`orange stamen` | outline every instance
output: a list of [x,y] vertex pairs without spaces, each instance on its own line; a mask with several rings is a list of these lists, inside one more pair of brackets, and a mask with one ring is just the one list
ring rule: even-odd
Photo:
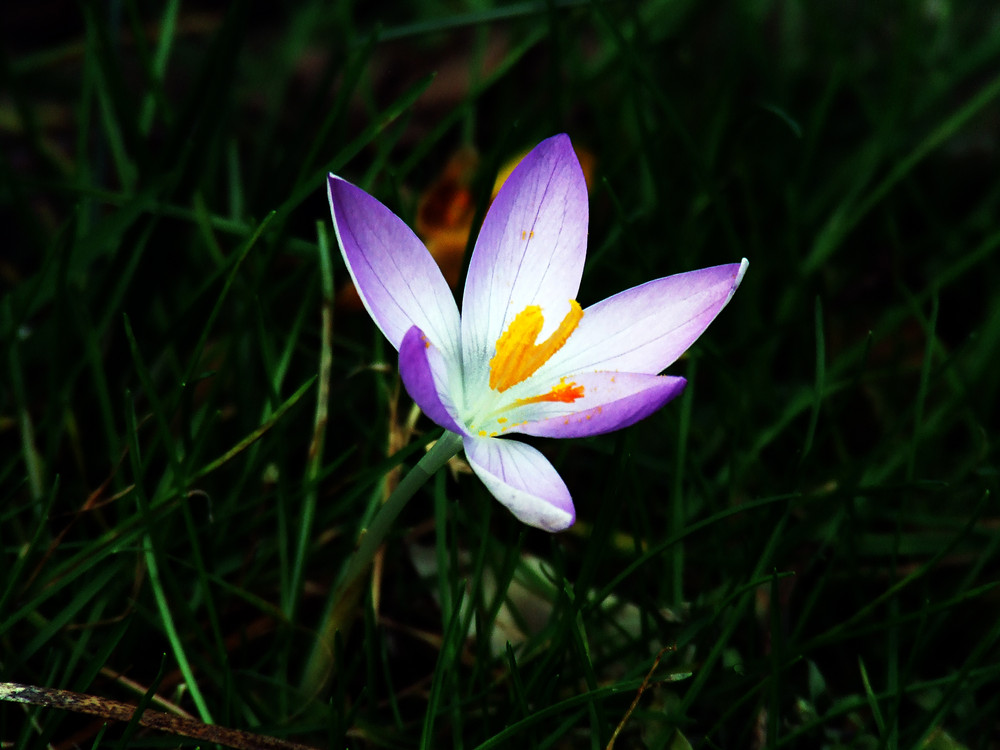
[[544,321],[540,306],[530,305],[518,314],[496,343],[496,354],[490,361],[490,388],[502,392],[531,376],[561,348],[577,326],[583,315],[580,305],[574,300],[570,300],[570,310],[553,333],[539,345],[535,342],[543,327]]

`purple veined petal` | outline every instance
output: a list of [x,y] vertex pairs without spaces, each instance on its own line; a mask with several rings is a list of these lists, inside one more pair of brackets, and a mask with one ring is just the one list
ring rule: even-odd
[[582,396],[571,402],[540,401],[513,408],[503,414],[505,421],[500,427],[501,433],[518,433],[557,438],[574,438],[602,434],[627,427],[649,416],[681,393],[687,382],[681,377],[615,372],[594,372],[567,376],[561,380],[564,385],[582,389]]
[[741,263],[717,266],[657,279],[622,292],[585,309],[582,320],[570,338],[545,366],[544,374],[605,370],[652,374],[659,373],[679,358],[695,341],[730,300],[746,272],[748,262],[745,258]]
[[585,259],[589,212],[585,179],[569,138],[563,134],[544,140],[525,157],[505,182],[485,218],[470,263],[463,299],[462,328],[463,356],[467,372],[475,372],[474,363],[487,361],[493,356],[497,340],[517,314],[529,305],[540,305],[545,319],[540,338],[544,339],[555,329],[569,310],[569,301],[577,296]]
[[448,388],[451,378],[449,364],[443,355],[427,338],[417,326],[412,326],[404,336],[399,349],[399,371],[405,388],[414,401],[434,422],[448,430],[463,435],[467,434],[456,418],[458,412]]
[[429,253],[409,227],[376,199],[355,186],[331,174],[328,178],[328,195],[337,239],[350,274],[366,308],[378,327],[397,350],[410,327],[417,324],[441,349],[456,355],[459,351],[460,321],[458,309],[450,289]]
[[532,447],[517,441],[468,436],[463,440],[467,460],[476,474],[495,498],[505,506],[521,521],[531,526],[552,532],[565,530],[575,522],[575,510],[568,490],[556,470],[542,454]]

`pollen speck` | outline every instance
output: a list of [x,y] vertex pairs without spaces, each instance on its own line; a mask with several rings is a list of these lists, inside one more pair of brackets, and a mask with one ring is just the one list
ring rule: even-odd
[[481,437],[487,437],[487,432],[484,430],[480,430],[477,434]]
[[505,423],[509,420],[505,417],[498,417],[497,420],[500,423]]

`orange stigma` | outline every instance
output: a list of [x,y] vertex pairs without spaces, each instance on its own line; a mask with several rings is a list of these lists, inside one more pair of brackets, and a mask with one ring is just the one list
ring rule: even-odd
[[[535,343],[543,327],[544,321],[541,308],[535,305],[528,306],[517,315],[496,343],[496,354],[490,361],[490,387],[501,393],[531,376],[561,348],[580,322],[583,312],[578,302],[570,299],[570,309],[555,331],[539,345]],[[564,398],[551,398],[546,393],[546,398],[538,397],[532,400],[568,400]],[[553,392],[560,388],[561,384],[554,388]],[[574,396],[570,401],[580,396]]]
[[534,397],[518,399],[513,404],[519,406],[533,403],[546,402],[554,402],[571,403],[584,396],[584,387],[578,385],[574,382],[566,383],[564,378],[556,385],[548,392]]

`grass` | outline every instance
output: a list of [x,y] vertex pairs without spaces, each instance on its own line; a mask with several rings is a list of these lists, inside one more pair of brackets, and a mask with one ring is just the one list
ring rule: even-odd
[[[0,91],[0,209],[5,224],[0,265],[0,682],[84,693],[249,732],[262,747],[473,748],[995,748],[1000,746],[1000,535],[997,524],[1000,318],[999,23],[991,9],[947,2],[846,6],[799,3],[577,2],[363,4],[302,2],[286,6],[82,3],[67,10],[43,0],[6,12]],[[750,271],[732,303],[673,372],[691,381],[682,399],[629,430],[587,440],[539,442],[573,491],[579,523],[556,537],[519,525],[460,464],[435,476],[404,509],[367,579],[346,600],[335,593],[361,528],[438,433],[401,391],[392,348],[351,300],[324,199],[323,176],[333,170],[370,190],[413,226],[420,200],[458,150],[473,146],[480,157],[467,178],[477,217],[483,216],[496,170],[512,156],[559,131],[593,159],[589,256],[579,300],[585,305],[650,278],[749,257]],[[11,700],[0,701],[0,748],[210,747],[218,742]]]

